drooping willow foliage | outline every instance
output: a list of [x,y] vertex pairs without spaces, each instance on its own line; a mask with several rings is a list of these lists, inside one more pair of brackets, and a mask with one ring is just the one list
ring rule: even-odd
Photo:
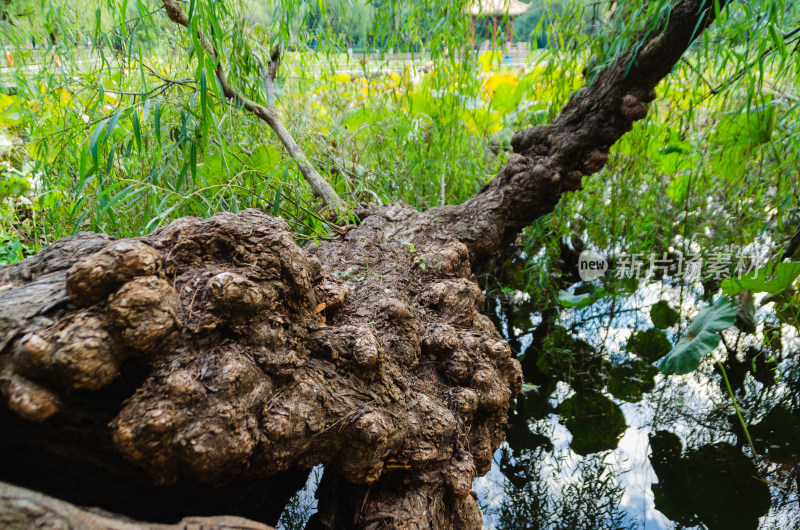
[[[503,50],[493,53],[472,49],[466,2],[242,2],[190,1],[184,6],[192,19],[189,31],[169,23],[159,2],[111,1],[69,2],[51,0],[4,3],[2,39],[8,53],[0,122],[7,141],[2,234],[6,261],[17,259],[57,238],[85,228],[127,236],[146,233],[176,217],[255,207],[289,218],[301,238],[325,237],[332,229],[270,130],[221,94],[212,58],[200,47],[195,29],[205,28],[237,90],[259,102],[265,98],[259,62],[278,43],[285,52],[277,83],[279,112],[314,163],[349,202],[402,200],[421,208],[461,200],[474,193],[502,166],[513,130],[549,122],[573,91],[669,15],[670,2],[537,2],[515,23],[528,52],[525,67],[510,66]],[[607,173],[588,182],[589,192],[567,200],[552,223],[543,223],[529,232],[536,247],[548,242],[555,253],[560,237],[586,230],[599,247],[628,244],[651,248],[658,237],[668,246],[673,233],[692,241],[695,235],[744,244],[768,230],[776,237],[791,232],[796,213],[797,142],[791,133],[797,121],[798,9],[789,1],[731,2],[712,31],[707,32],[663,86],[655,110],[616,147]],[[705,198],[717,194],[732,203],[712,206]],[[736,213],[731,219],[715,215],[715,207]],[[626,234],[636,233],[637,241],[624,241]],[[547,280],[530,276],[528,284]]]

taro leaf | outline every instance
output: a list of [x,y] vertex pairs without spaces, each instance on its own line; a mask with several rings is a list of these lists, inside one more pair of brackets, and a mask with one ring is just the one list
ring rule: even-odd
[[603,288],[600,288],[591,293],[580,294],[574,295],[564,290],[559,290],[558,300],[561,305],[567,308],[571,308],[574,307],[578,309],[587,307],[608,294]]
[[534,312],[531,308],[532,304],[531,299],[523,300],[512,299],[506,310],[506,316],[508,320],[508,325],[518,330],[516,334],[521,335],[529,332],[535,327],[532,321],[532,316]]
[[596,349],[585,341],[575,338],[567,329],[560,326],[555,326],[548,335],[545,344],[544,350],[535,362],[536,367],[541,374],[546,374],[549,380],[569,380],[574,390],[596,388],[600,373],[602,369],[602,357],[598,355]]
[[513,450],[515,454],[519,454],[523,451],[532,451],[539,447],[544,447],[548,450],[552,450],[552,442],[545,436],[541,434],[532,432],[531,427],[533,422],[533,418],[529,412],[527,404],[528,398],[521,397],[516,400],[516,410],[509,412],[509,424],[506,437],[508,444]]
[[22,122],[22,110],[19,97],[14,95],[10,95],[0,94],[0,127],[6,127],[18,125]]
[[655,499],[655,508],[674,521],[685,526],[698,526],[702,523],[709,530],[728,529],[755,530],[759,525],[759,518],[769,511],[771,499],[769,486],[757,478],[759,473],[754,463],[743,454],[741,449],[726,442],[704,445],[696,449],[689,449],[681,456],[681,441],[674,433],[660,431],[650,437],[651,454],[650,460],[658,481],[651,486]]
[[229,155],[225,156],[219,151],[206,156],[203,164],[200,168],[199,172],[207,184],[214,185],[224,183],[228,178],[231,173],[235,174],[240,169],[241,164],[233,157]]
[[376,115],[377,114],[370,109],[365,107],[359,107],[347,113],[338,121],[343,123],[344,126],[351,131],[355,131],[363,127],[373,124],[380,121],[381,117]]
[[493,69],[494,65],[498,64],[502,57],[502,52],[498,51],[488,51],[483,53],[479,57],[479,62],[481,63],[481,67],[484,72],[487,72]]
[[410,112],[412,115],[421,114],[432,116],[436,114],[440,106],[439,98],[434,95],[426,84],[422,84],[411,96],[411,101]]
[[335,165],[336,170],[356,179],[361,179],[368,175],[369,170],[366,167],[351,160],[345,157],[340,157],[331,155],[331,159]]
[[675,310],[671,308],[667,302],[662,300],[651,307],[650,314],[651,320],[656,328],[666,329],[674,325],[678,321],[679,313]]
[[651,363],[662,357],[670,351],[672,345],[663,330],[652,328],[645,331],[639,331],[633,334],[629,339],[626,347],[629,352],[633,353],[642,359]]
[[634,276],[630,278],[621,278],[615,279],[615,288],[616,292],[622,295],[626,294],[630,295],[635,294],[639,287],[639,279]]
[[775,265],[771,263],[758,269],[755,273],[747,274],[742,277],[725,279],[721,284],[721,288],[723,293],[731,295],[735,295],[743,291],[748,290],[754,293],[760,292],[777,293],[782,291],[789,287],[800,274],[800,262],[785,262]]
[[267,173],[282,161],[280,151],[275,147],[268,145],[259,145],[246,160],[248,166],[260,172]]
[[754,297],[750,291],[744,291],[737,296],[737,313],[735,323],[737,328],[746,333],[755,333],[756,329]]
[[673,374],[680,375],[692,372],[698,367],[703,357],[714,350],[719,345],[721,338],[718,333],[734,325],[737,310],[736,306],[728,296],[721,296],[710,306],[703,308],[691,325],[687,333],[666,356],[660,364],[660,370],[665,374]]
[[30,182],[24,177],[15,175],[11,173],[7,173],[0,177],[0,198],[13,197],[17,197],[22,195],[30,189]]
[[609,372],[608,390],[615,398],[634,403],[640,401],[644,393],[652,391],[655,386],[654,378],[658,371],[656,367],[650,364],[636,360],[631,360],[612,367]]
[[560,415],[565,419],[564,423],[573,436],[570,446],[575,453],[583,456],[602,451],[616,449],[618,441],[626,429],[625,417],[618,405],[603,395],[597,392],[587,392],[574,395],[561,403],[558,408]]
[[[518,82],[516,78],[512,76],[504,76],[512,79],[506,80],[497,84],[491,94],[492,100],[492,106],[500,113],[505,114],[516,108],[520,101],[522,95],[518,89]],[[488,85],[491,81],[500,74],[496,74],[486,82]]]
[[753,107],[745,111],[741,111],[725,114],[720,117],[714,130],[709,137],[709,143],[724,148],[739,147],[750,148],[769,141],[772,135],[777,119],[776,107],[772,103]]
[[747,161],[751,153],[760,145],[769,141],[775,128],[777,117],[776,107],[770,103],[754,107],[745,111],[731,113],[720,116],[715,129],[709,137],[709,147],[717,147],[711,159],[711,166],[723,179],[733,179],[738,178],[745,174],[747,167]]
[[589,293],[574,295],[564,290],[559,290],[558,300],[560,304],[568,308],[571,307],[585,307],[591,303],[591,294]]
[[695,166],[698,157],[697,153],[693,153],[693,149],[691,143],[687,141],[677,141],[660,148],[657,152],[659,156],[655,157],[660,172],[666,175],[674,175],[683,170],[689,170]]

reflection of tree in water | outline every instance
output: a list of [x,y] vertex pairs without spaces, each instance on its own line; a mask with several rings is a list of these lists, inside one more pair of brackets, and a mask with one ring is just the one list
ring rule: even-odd
[[[660,378],[655,364],[686,331],[688,308],[707,305],[719,285],[684,285],[661,278],[652,278],[647,285],[606,279],[581,283],[571,274],[554,277],[548,289],[557,291],[578,284],[572,293],[593,296],[600,291],[613,294],[586,307],[567,310],[552,305],[539,313],[532,308],[544,306],[536,293],[519,287],[520,257],[504,263],[505,276],[497,279],[503,290],[487,298],[494,321],[520,355],[526,382],[534,385],[512,405],[508,439],[499,467],[506,477],[506,501],[498,514],[501,528],[630,528],[633,522],[619,506],[623,489],[614,476],[624,471],[602,462],[628,428],[620,404],[636,402],[647,417],[636,425],[649,434],[648,461],[657,478],[650,488],[655,497],[655,508],[679,527],[700,525],[711,529],[800,528],[800,402],[800,375],[797,360],[798,311],[791,301],[761,309],[753,322],[739,314],[736,327],[723,332],[722,355],[717,352],[758,454],[754,455],[734,409],[721,369],[706,361],[697,372],[677,377]],[[547,430],[558,422],[573,435],[569,450],[554,448]],[[578,245],[562,245],[560,260],[568,271]],[[571,462],[569,481],[552,470],[562,467],[562,460]],[[556,390],[568,384],[569,394]]]
[[656,508],[673,521],[683,525],[692,526],[702,523],[710,529],[757,528],[760,519],[769,510],[771,501],[769,487],[758,478],[758,472],[754,463],[742,453],[741,449],[726,442],[705,445],[684,452],[680,438],[672,432],[659,431],[650,437],[651,455],[650,460],[658,478],[658,483],[652,486]]
[[[722,365],[742,413],[757,454],[753,456],[744,431],[734,411],[719,367],[686,377],[705,390],[705,401],[695,407],[687,385],[659,385],[665,397],[659,405],[654,421],[654,428],[664,429],[676,424],[695,426],[693,430],[684,436],[686,448],[681,456],[681,441],[672,433],[660,431],[651,436],[652,462],[660,483],[653,486],[657,508],[673,520],[688,524],[699,521],[709,528],[800,528],[800,500],[798,496],[800,449],[800,372],[797,365],[797,350],[789,345],[796,342],[797,320],[779,312],[767,312],[763,318],[767,321],[760,331],[744,333],[734,329],[724,333]],[[781,335],[788,335],[788,344],[783,344]]]
[[623,489],[616,481],[612,471],[599,454],[582,459],[568,480],[562,476],[558,464],[555,472],[544,478],[540,463],[546,450],[525,452],[512,460],[505,454],[501,461],[501,468],[510,481],[506,489],[507,500],[499,512],[499,527],[505,529],[597,530],[631,528],[624,524],[624,513],[619,509]]

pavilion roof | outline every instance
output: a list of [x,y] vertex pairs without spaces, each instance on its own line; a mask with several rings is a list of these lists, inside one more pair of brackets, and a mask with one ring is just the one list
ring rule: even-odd
[[474,16],[504,16],[507,12],[509,16],[517,16],[527,11],[532,5],[515,0],[475,0],[464,10]]

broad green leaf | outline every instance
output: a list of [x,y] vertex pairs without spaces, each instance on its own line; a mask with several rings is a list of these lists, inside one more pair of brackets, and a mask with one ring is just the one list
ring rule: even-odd
[[651,364],[636,360],[630,360],[620,364],[612,366],[609,372],[608,390],[615,398],[634,403],[640,401],[644,393],[652,391],[655,387],[654,378],[659,372],[657,368]]
[[11,96],[4,94],[0,94],[0,127],[8,127],[20,124],[22,120],[21,104],[18,96]]
[[644,331],[638,331],[631,336],[627,343],[626,348],[629,352],[633,353],[642,359],[648,362],[653,362],[662,357],[670,350],[671,344],[666,335],[661,329],[652,328]]
[[770,510],[770,487],[759,479],[759,472],[751,458],[743,453],[741,448],[727,442],[708,443],[697,448],[688,448],[684,453],[682,441],[676,434],[666,431],[659,431],[650,437],[651,454],[650,459],[658,480],[651,486],[656,509],[677,523],[677,527],[700,527],[712,529],[754,530],[759,527],[759,519]]
[[800,262],[783,262],[776,265],[771,263],[763,267],[759,268],[756,272],[739,277],[733,277],[724,280],[721,285],[722,292],[729,295],[736,295],[743,291],[748,290],[754,293],[763,292],[774,294],[782,291],[789,287],[800,274]]
[[560,304],[566,307],[585,307],[591,303],[591,295],[588,293],[578,295],[574,295],[564,290],[559,291],[558,300]]
[[578,393],[562,402],[558,408],[565,425],[572,435],[570,447],[575,453],[583,456],[602,451],[616,449],[619,440],[626,428],[625,417],[618,405],[603,395],[597,392]]
[[255,149],[251,155],[247,159],[247,165],[256,170],[265,173],[269,172],[273,168],[282,162],[280,151],[275,147],[268,145],[261,145]]
[[209,185],[216,185],[226,181],[228,170],[222,155],[218,150],[206,157],[200,169],[200,174]]
[[412,115],[417,114],[424,114],[430,116],[435,115],[439,108],[440,102],[434,96],[428,88],[429,87],[423,85],[420,89],[414,92],[411,96],[410,112]]
[[666,301],[662,300],[651,307],[650,314],[651,320],[656,328],[666,329],[674,325],[678,321],[679,315],[677,311],[670,307]]
[[511,141],[515,132],[509,128],[505,128],[492,134],[489,141],[490,145],[497,146],[504,148],[510,151],[511,149]]
[[709,137],[709,145],[717,148],[711,159],[712,168],[723,178],[730,179],[741,177],[746,171],[748,157],[753,150],[760,145],[769,141],[775,128],[777,117],[775,106],[771,104],[764,104],[741,112],[724,115],[719,121],[714,131]]
[[514,79],[514,83],[504,82],[498,85],[491,96],[492,100],[492,106],[500,112],[500,113],[505,114],[517,107],[520,102],[522,96],[517,87],[518,83],[513,76],[508,76]]
[[[342,124],[351,131],[355,131],[363,127],[375,124],[381,121],[385,118],[385,113],[380,109],[362,107],[353,110],[344,114],[341,119]],[[420,112],[427,113],[427,112],[420,110]],[[426,109],[429,111],[432,109],[428,108]]]
[[464,109],[460,110],[460,117],[466,127],[476,136],[482,136],[486,134],[490,135],[502,129],[502,119],[498,112],[490,112],[482,108],[478,108],[471,111]]
[[479,56],[479,60],[481,67],[483,71],[487,72],[493,69],[494,65],[498,64],[502,58],[502,52],[498,51],[486,51]]
[[567,308],[571,308],[574,307],[579,309],[589,306],[607,294],[604,289],[600,288],[592,293],[589,293],[574,295],[564,290],[559,290],[558,300],[561,305]]
[[4,175],[0,176],[0,199],[8,197],[17,197],[22,195],[30,189],[30,183],[25,177],[16,175],[10,172],[6,172]]
[[[648,154],[657,162],[659,170],[666,175],[671,175],[681,171],[688,171],[697,166],[698,154],[694,151],[691,143],[686,140],[682,140],[676,131],[670,131],[668,144]],[[661,130],[656,129],[653,134],[655,135],[661,133]],[[655,142],[651,142],[654,144],[652,148],[656,147]]]
[[689,328],[686,334],[664,358],[659,366],[662,373],[680,375],[692,372],[698,367],[704,356],[712,352],[719,345],[721,338],[718,333],[734,325],[737,309],[735,303],[727,296],[721,296],[712,305],[702,309]]

